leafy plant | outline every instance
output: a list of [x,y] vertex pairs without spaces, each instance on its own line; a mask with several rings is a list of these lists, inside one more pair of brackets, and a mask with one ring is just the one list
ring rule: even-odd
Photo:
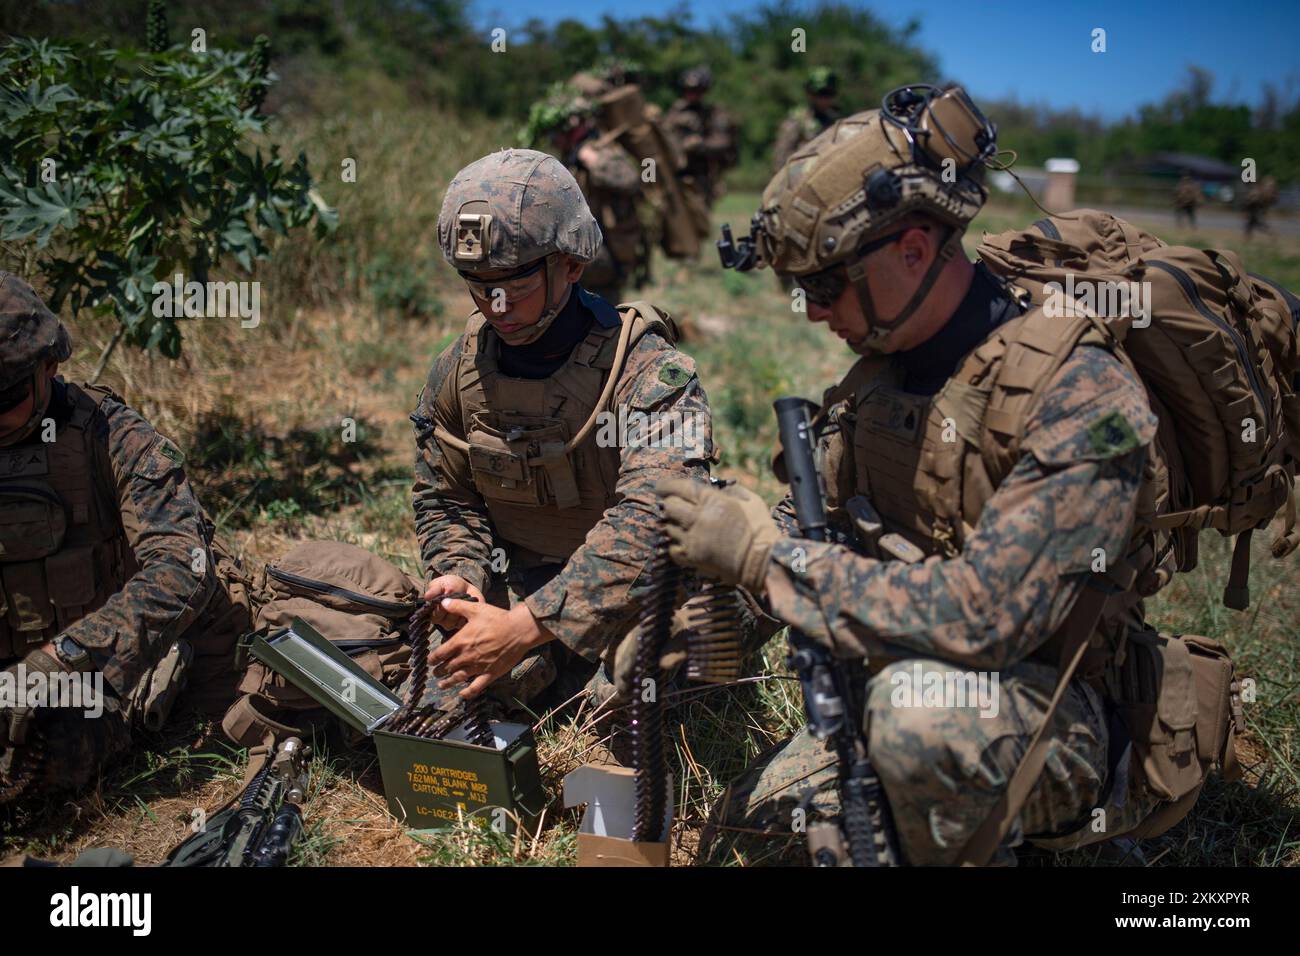
[[[319,237],[336,227],[336,214],[315,191],[304,154],[286,163],[275,143],[265,146],[268,119],[257,112],[269,82],[267,42],[261,37],[251,53],[173,46],[161,52],[58,46],[43,40],[14,38],[0,50],[0,241],[34,243],[31,267],[48,283],[50,308],[111,310],[122,325],[100,361],[100,372],[118,339],[174,358],[181,353],[182,334],[176,318],[151,309],[153,285],[183,271],[187,280],[207,282],[209,271],[229,256],[246,272],[268,255],[268,237],[311,224]],[[164,43],[166,27],[156,3],[149,16],[149,42]]]

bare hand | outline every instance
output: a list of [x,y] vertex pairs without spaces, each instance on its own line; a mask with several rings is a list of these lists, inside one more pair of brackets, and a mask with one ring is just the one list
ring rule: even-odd
[[539,625],[525,605],[521,604],[509,611],[486,604],[445,598],[441,603],[447,613],[465,620],[464,626],[429,654],[429,660],[433,673],[440,679],[439,687],[446,688],[468,683],[459,693],[465,699],[476,697],[493,681],[507,673],[533,648],[549,640],[552,635]]
[[[459,593],[469,593],[481,603],[486,602],[480,589],[474,586],[458,575],[443,575],[432,580],[427,587],[424,596],[425,601],[434,601],[444,595]],[[461,618],[444,610],[439,600],[432,613],[431,621],[434,625],[444,630],[451,630],[463,623]]]

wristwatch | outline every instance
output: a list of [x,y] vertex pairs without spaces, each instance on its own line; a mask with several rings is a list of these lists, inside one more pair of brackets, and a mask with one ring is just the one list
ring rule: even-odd
[[59,637],[53,642],[56,655],[60,662],[71,671],[82,671],[87,669],[90,659],[89,652],[68,637]]

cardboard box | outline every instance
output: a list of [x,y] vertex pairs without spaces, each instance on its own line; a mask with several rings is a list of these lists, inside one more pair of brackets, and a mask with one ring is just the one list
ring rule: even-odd
[[569,807],[586,804],[578,835],[578,865],[598,867],[668,867],[670,846],[668,842],[674,812],[672,778],[668,775],[664,825],[665,840],[658,842],[636,841],[632,839],[634,823],[635,793],[634,770],[620,766],[588,764],[573,770],[563,781],[564,806]]
[[307,623],[295,617],[292,626],[252,639],[251,654],[309,695],[350,726],[375,740],[389,812],[415,829],[431,830],[449,827],[461,816],[472,816],[514,832],[516,817],[527,826],[545,805],[534,738],[529,725],[491,721],[496,747],[482,747],[466,742],[463,728],[457,727],[440,741],[385,731],[384,724],[402,705],[397,694],[367,673]]

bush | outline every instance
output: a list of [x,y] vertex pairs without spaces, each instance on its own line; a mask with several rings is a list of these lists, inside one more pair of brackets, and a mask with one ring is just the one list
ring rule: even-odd
[[[121,325],[118,338],[173,358],[180,354],[182,335],[177,319],[154,307],[153,285],[183,271],[188,280],[207,283],[210,271],[228,256],[246,271],[269,254],[267,239],[313,222],[319,236],[335,227],[335,214],[314,191],[305,156],[286,164],[273,143],[265,153],[260,144],[268,122],[256,110],[274,76],[268,73],[264,41],[251,53],[173,47],[158,54],[91,46],[80,48],[57,46],[43,40],[13,39],[0,52],[0,240],[27,243],[23,272],[36,272],[48,287],[48,303],[57,313],[66,302],[74,314],[85,308],[114,313]],[[153,8],[149,22],[152,42],[161,39]]]

